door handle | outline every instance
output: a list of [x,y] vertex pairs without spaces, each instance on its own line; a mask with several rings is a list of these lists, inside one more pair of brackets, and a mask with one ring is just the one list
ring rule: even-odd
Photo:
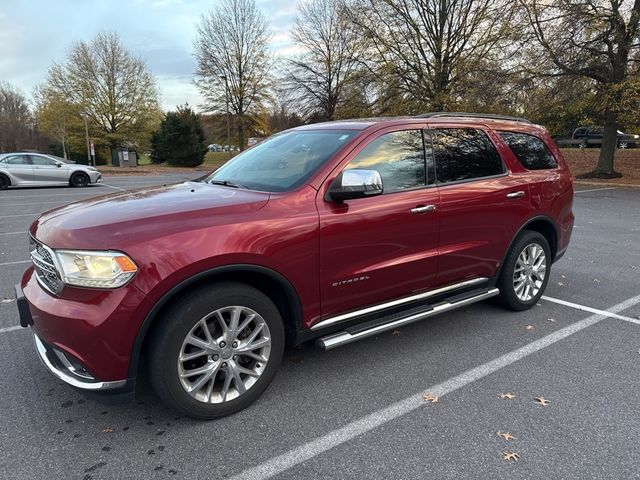
[[411,214],[418,214],[430,212],[434,211],[438,208],[437,207],[436,205],[428,205],[424,206],[419,206],[410,210]]
[[512,192],[506,195],[507,198],[517,198],[522,197],[526,194],[525,193],[524,191],[515,191],[517,192]]

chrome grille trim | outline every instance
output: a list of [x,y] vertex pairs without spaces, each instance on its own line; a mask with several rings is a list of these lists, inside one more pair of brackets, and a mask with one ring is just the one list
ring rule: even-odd
[[30,257],[35,269],[37,281],[44,289],[56,296],[62,290],[63,284],[54,260],[54,254],[52,250],[41,242],[31,236],[30,241],[32,245],[32,249],[30,253]]

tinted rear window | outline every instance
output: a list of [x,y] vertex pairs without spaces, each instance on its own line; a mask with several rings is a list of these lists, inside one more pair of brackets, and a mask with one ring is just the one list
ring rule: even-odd
[[438,184],[494,176],[504,173],[503,163],[499,154],[485,133],[477,129],[434,129],[433,134],[433,148],[436,166],[436,176]]
[[557,162],[542,140],[534,136],[522,133],[508,132],[499,132],[500,135],[510,148],[523,167],[530,170],[536,170],[556,168]]

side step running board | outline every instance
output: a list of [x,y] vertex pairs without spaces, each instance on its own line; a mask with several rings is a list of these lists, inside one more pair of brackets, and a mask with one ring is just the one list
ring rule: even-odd
[[472,304],[495,296],[499,294],[499,288],[491,288],[489,289],[483,289],[452,297],[440,303],[426,307],[424,311],[406,316],[400,316],[385,322],[364,329],[352,328],[319,338],[316,342],[319,346],[325,350],[329,350],[382,332],[400,327],[432,316]]

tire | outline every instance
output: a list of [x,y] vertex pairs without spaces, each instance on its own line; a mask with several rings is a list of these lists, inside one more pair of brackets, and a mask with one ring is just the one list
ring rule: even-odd
[[580,149],[584,149],[588,146],[586,142],[582,142],[578,144],[578,148]]
[[[548,283],[551,263],[551,257],[549,245],[545,237],[540,233],[524,229],[518,236],[512,245],[504,261],[497,285],[500,290],[498,301],[503,307],[515,311],[522,311],[530,308],[535,305],[543,294]],[[519,279],[516,279],[516,274],[522,272],[522,267],[526,270],[522,273],[530,272],[530,282],[527,281],[523,275],[518,275]],[[531,257],[526,252],[541,256],[533,262],[533,266],[528,265]],[[542,257],[544,263],[538,263]]]
[[70,179],[70,185],[77,188],[80,188],[88,186],[90,182],[90,177],[86,174],[81,172],[73,173]]
[[[271,382],[281,361],[284,349],[285,337],[282,318],[277,308],[271,300],[261,292],[242,283],[225,282],[202,287],[181,297],[164,312],[157,329],[152,332],[149,345],[149,377],[155,391],[165,404],[191,417],[207,420],[223,417],[244,409],[257,399]],[[234,312],[238,312],[238,327],[247,322],[247,326],[235,335],[224,332],[220,318],[230,328]],[[241,352],[246,343],[253,344],[265,343],[264,347],[251,349],[251,356]],[[206,335],[203,325],[207,326],[210,336]],[[187,374],[199,370],[205,373]],[[257,331],[255,339],[250,338]],[[179,360],[181,356],[190,358]],[[243,385],[246,391],[241,392]]]
[[9,187],[11,182],[10,182],[9,178],[2,174],[0,174],[0,190],[5,190]]

